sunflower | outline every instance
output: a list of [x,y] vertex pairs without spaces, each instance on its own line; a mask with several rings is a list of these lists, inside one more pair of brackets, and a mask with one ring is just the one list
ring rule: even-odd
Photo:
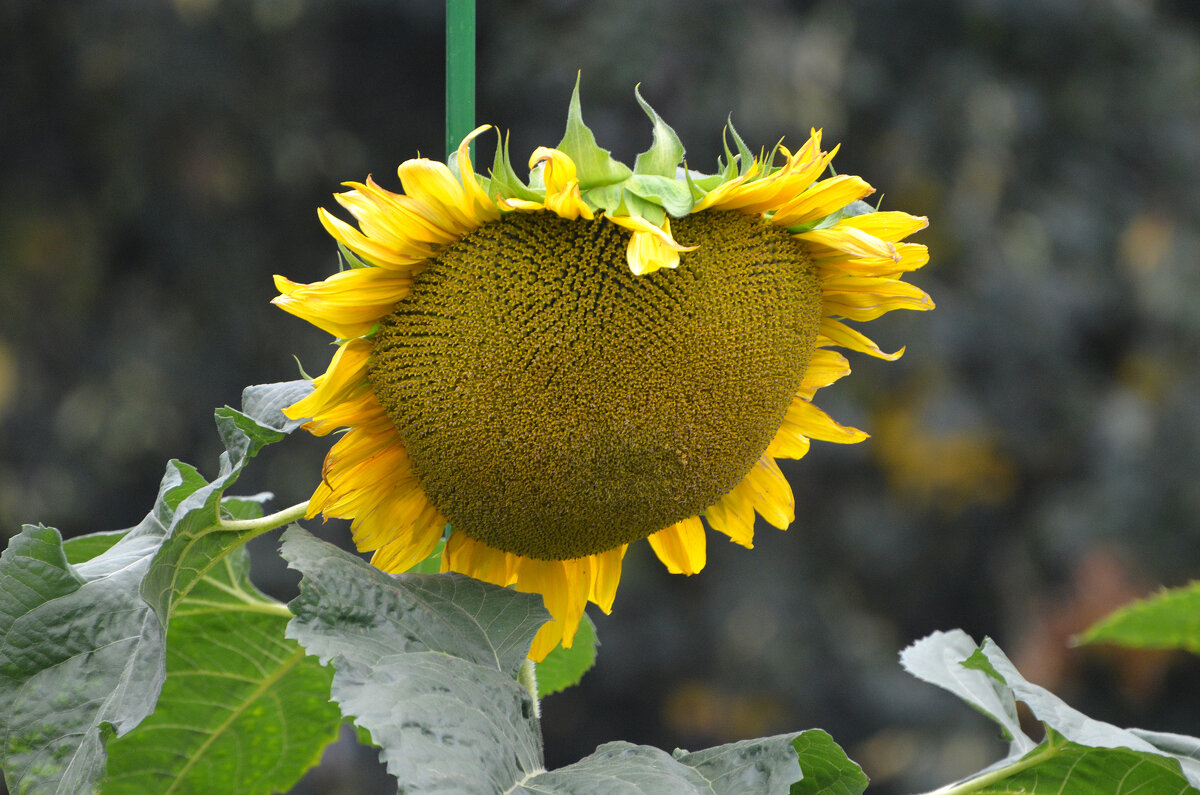
[[837,423],[812,402],[815,392],[851,372],[838,347],[895,360],[843,320],[868,321],[894,309],[931,309],[931,299],[901,278],[929,260],[924,245],[900,242],[927,222],[906,213],[876,211],[861,200],[874,190],[858,176],[828,175],[835,150],[826,152],[816,129],[801,147],[753,154],[733,129],[715,175],[687,170],[678,136],[637,93],[653,127],[652,145],[629,169],[600,148],[582,119],[576,85],[562,143],[533,151],[527,182],[517,176],[502,138],[488,178],[475,173],[468,146],[488,125],[467,135],[448,166],[420,157],[398,166],[403,193],[392,193],[368,178],[336,196],[358,228],[321,209],[319,219],[338,243],[347,267],[318,283],[298,284],[276,275],[277,305],[335,336],[338,347],[326,372],[313,379],[314,391],[285,411],[315,435],[343,432],[328,454],[307,514],[351,519],[354,543],[382,570],[402,573],[432,554],[443,539],[441,568],[543,596],[552,618],[538,633],[529,656],[539,661],[559,643],[569,647],[588,601],[611,611],[627,546],[644,537],[670,572],[691,575],[705,567],[707,526],[751,548],[756,513],[781,530],[794,520],[793,496],[776,459],[803,457],[812,439],[854,444],[867,434]]

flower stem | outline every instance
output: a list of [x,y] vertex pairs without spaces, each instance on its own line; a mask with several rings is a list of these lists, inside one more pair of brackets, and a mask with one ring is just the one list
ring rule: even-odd
[[446,87],[445,102],[446,124],[446,158],[450,158],[460,143],[474,127],[475,106],[476,28],[475,0],[446,0]]
[[1045,748],[1038,752],[1030,754],[1010,764],[992,771],[986,774],[952,785],[946,785],[925,795],[965,795],[979,791],[991,784],[1009,777],[1021,771],[1034,766],[1056,755],[1060,749],[1052,742],[1048,742]]
[[240,520],[219,518],[216,525],[223,530],[244,532],[249,531],[255,537],[271,530],[302,518],[307,511],[308,503],[304,502],[269,515],[253,519]]
[[534,709],[534,717],[540,719],[540,702],[538,696],[538,690],[535,664],[533,660],[526,658],[522,664],[517,675],[518,682],[527,690],[532,700]]

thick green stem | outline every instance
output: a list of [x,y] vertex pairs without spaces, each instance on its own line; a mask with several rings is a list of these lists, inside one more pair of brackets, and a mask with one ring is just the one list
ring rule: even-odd
[[218,519],[217,524],[222,530],[226,530],[242,532],[249,531],[255,537],[276,528],[297,520],[303,518],[307,510],[308,503],[304,502],[290,507],[281,511],[260,518],[243,520],[223,519]]
[[527,658],[522,664],[518,672],[517,678],[519,683],[528,691],[533,703],[535,717],[540,719],[540,701],[538,695],[538,690],[536,674],[536,667],[534,661]]
[[450,158],[462,140],[475,127],[475,38],[476,34],[475,17],[475,0],[446,0],[446,86],[445,101],[446,123],[446,158]]

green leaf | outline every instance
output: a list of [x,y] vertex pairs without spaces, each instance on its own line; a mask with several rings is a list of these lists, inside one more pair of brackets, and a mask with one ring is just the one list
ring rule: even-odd
[[[157,521],[153,515],[102,554],[78,567],[69,564],[57,529],[27,525],[0,557],[0,718],[4,735],[0,761],[10,792],[85,793],[95,791],[104,769],[104,744],[112,735],[130,732],[153,708],[162,680],[163,633],[156,619],[138,595],[138,586],[157,546]],[[168,471],[160,497],[180,486]]]
[[579,79],[578,76],[570,102],[566,130],[563,138],[556,148],[569,156],[575,163],[581,191],[600,186],[622,182],[632,175],[632,171],[626,166],[613,158],[608,150],[601,149],[597,144],[593,133],[582,120],[579,92]]
[[68,562],[75,565],[85,562],[101,555],[123,538],[128,531],[120,531],[97,532],[65,540],[63,546]]
[[677,168],[683,159],[685,152],[684,147],[675,131],[661,119],[657,113],[641,95],[639,89],[635,85],[635,96],[639,104],[650,119],[653,126],[653,135],[651,147],[636,157],[633,173],[637,175],[655,175],[669,178],[674,181]]
[[1097,748],[1070,742],[1051,729],[1046,741],[1016,764],[1024,763],[1030,765],[1000,779],[969,790],[973,793],[993,795],[1061,795],[1065,793],[1094,793],[1101,795],[1142,795],[1148,793],[1178,795],[1198,792],[1180,778],[1178,766],[1168,758],[1138,753],[1121,748]]
[[550,652],[536,667],[538,693],[540,698],[559,692],[577,684],[594,665],[596,660],[598,643],[594,623],[585,613],[580,623],[572,645],[569,649],[559,646]]
[[839,745],[824,730],[814,729],[802,733],[793,742],[804,778],[791,786],[790,795],[862,795],[870,781],[858,765],[849,759]]
[[167,678],[154,712],[131,733],[109,744],[108,780],[104,795],[139,795],[151,792],[197,793],[226,792],[266,794],[288,790],[318,760],[323,749],[337,738],[342,718],[339,709],[329,701],[331,673],[283,633],[290,616],[285,606],[259,592],[248,579],[249,561],[243,546],[227,556],[175,607],[167,638],[166,666]]
[[455,574],[387,574],[294,526],[284,533],[282,555],[303,575],[300,594],[290,605],[295,615],[287,634],[336,670],[331,693],[344,712],[369,731],[391,773],[400,781],[401,789],[491,793],[504,790],[542,765],[540,733],[531,696],[513,678],[528,652],[534,633],[549,618],[536,595],[522,594]]
[[[172,608],[229,552],[245,540],[245,534],[221,531],[217,523],[224,491],[263,444],[279,439],[290,425],[275,406],[300,392],[294,383],[247,389],[247,415],[230,409],[217,410],[217,423],[227,446],[218,477],[210,484],[194,467],[175,461],[168,465],[153,509],[138,526],[113,536],[71,543],[72,564],[56,529],[28,526],[0,557],[0,714],[4,720],[0,760],[10,791],[93,792],[104,771],[106,741],[130,733],[153,709],[164,680],[166,623]],[[245,506],[241,501],[230,505],[240,512]]]
[[[1080,713],[1046,690],[1025,680],[1001,650],[988,638],[979,646],[961,630],[931,635],[907,648],[901,657],[906,668],[916,676],[950,690],[999,724],[1012,740],[1009,757],[940,793],[1074,792],[1123,793],[1141,792],[1200,793],[1200,740],[1185,736],[1118,728]],[[1035,746],[1015,722],[1015,705],[1011,713],[1009,703],[1024,702],[1047,729],[1047,740]]]
[[388,574],[294,526],[284,533],[282,554],[303,576],[300,595],[290,605],[295,615],[287,631],[310,652],[334,667],[332,695],[359,727],[367,730],[402,791],[472,793],[569,793],[624,792],[671,795],[681,792],[786,793],[801,776],[794,734],[730,744],[700,752],[668,754],[657,749],[622,743],[608,743],[582,761],[552,772],[544,772],[540,733],[532,699],[514,677],[539,626],[549,617],[536,597],[456,575]]
[[668,754],[658,749],[621,742],[612,742],[601,745],[595,753],[572,765],[533,776],[511,792],[529,795],[554,792],[563,795],[616,792],[641,793],[645,795],[672,795],[683,792],[716,793],[723,795],[764,795],[788,793],[802,775],[793,744],[798,735],[790,734],[733,743],[693,753],[678,751]]
[[1079,643],[1113,643],[1128,647],[1168,649],[1184,649],[1200,655],[1200,581],[1195,581],[1186,586],[1163,591],[1147,599],[1122,607],[1087,630],[1079,639]]

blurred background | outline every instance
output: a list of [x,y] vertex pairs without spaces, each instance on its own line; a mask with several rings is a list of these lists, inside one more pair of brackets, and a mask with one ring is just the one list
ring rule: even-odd
[[[628,162],[651,141],[648,123],[633,98],[634,84],[683,137],[693,167],[712,170],[728,113],[754,148],[824,127],[827,142],[842,142],[837,171],[862,175],[883,193],[883,206],[929,216],[930,266],[911,277],[938,302],[933,314],[893,313],[863,329],[887,350],[909,349],[896,364],[851,354],[855,375],[820,393],[821,406],[874,437],[855,447],[821,444],[786,469],[797,497],[797,521],[786,534],[762,526],[752,552],[711,537],[708,569],[691,578],[669,576],[644,544],[631,549],[613,615],[597,617],[600,661],[580,686],[543,704],[548,766],[569,764],[610,739],[688,748],[819,726],[845,747],[884,795],[932,788],[986,765],[1005,751],[990,723],[945,693],[907,677],[896,653],[930,631],[957,627],[998,640],[1025,675],[1094,717],[1118,724],[1200,735],[1200,663],[1184,655],[1070,647],[1071,636],[1122,603],[1200,575],[1200,4],[1185,0],[1030,0],[763,2],[700,0],[479,0],[478,118],[512,131],[513,161],[560,139],[572,83],[581,69],[584,114],[600,143]],[[211,409],[239,402],[243,385],[297,378],[295,358],[317,373],[332,354],[326,334],[270,306],[273,273],[313,282],[335,268],[335,248],[315,217],[341,182],[370,174],[397,191],[396,164],[418,153],[443,156],[443,4],[426,0],[177,0],[169,2],[9,0],[0,7],[0,533],[41,521],[69,535],[136,525],[151,505],[167,458],[179,457],[214,475],[219,449]],[[279,508],[308,498],[329,442],[301,435],[268,449],[239,482],[239,492],[273,491]],[[388,792],[371,750],[335,745],[295,793]],[[252,550],[261,587],[286,599],[295,583],[264,538]],[[345,543],[345,525],[311,527]]]

